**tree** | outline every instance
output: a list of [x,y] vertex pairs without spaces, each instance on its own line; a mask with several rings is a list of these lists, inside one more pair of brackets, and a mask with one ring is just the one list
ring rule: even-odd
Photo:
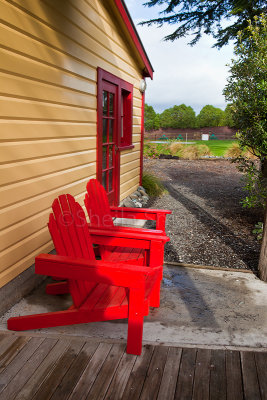
[[149,104],[145,104],[144,117],[144,122],[145,130],[148,131],[154,129],[154,121],[156,117],[156,113],[153,108],[154,107],[147,105]]
[[234,123],[231,109],[231,105],[229,104],[228,104],[225,109],[224,114],[224,124],[222,125],[225,125],[229,127],[234,127]]
[[206,127],[221,126],[223,123],[224,115],[224,111],[211,105],[205,105],[201,110],[196,119],[196,123],[198,127]]
[[[220,48],[228,43],[232,39],[236,40],[237,35],[240,30],[244,30],[248,25],[247,20],[252,20],[254,17],[267,12],[267,7],[266,0],[202,0],[198,1],[194,0],[148,0],[144,5],[151,7],[157,5],[166,5],[165,9],[161,13],[163,16],[140,23],[149,25],[156,24],[161,26],[165,23],[178,25],[177,29],[171,34],[165,37],[165,40],[173,40],[192,34],[193,38],[189,44],[193,45],[197,43],[203,34],[212,35],[217,41],[214,46]],[[225,28],[225,20],[229,20],[230,24]]]
[[235,54],[236,58],[232,61],[230,68],[230,76],[224,92],[227,101],[231,101],[230,110],[231,108],[234,125],[238,128],[238,137],[241,147],[244,149],[248,148],[254,155],[258,157],[261,163],[261,168],[258,172],[256,166],[251,160],[239,159],[241,169],[247,173],[248,183],[247,187],[251,192],[251,196],[247,198],[247,206],[257,205],[259,201],[262,205],[265,203],[267,174],[267,20],[266,16],[260,16],[259,18],[255,17],[253,23],[249,20],[247,30],[239,33],[239,41],[235,48]]

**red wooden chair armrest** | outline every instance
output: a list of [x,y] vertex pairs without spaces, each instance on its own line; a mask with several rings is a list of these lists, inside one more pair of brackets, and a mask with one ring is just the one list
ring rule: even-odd
[[165,227],[166,215],[173,213],[169,210],[150,209],[140,208],[142,209],[135,208],[117,207],[113,206],[111,207],[110,208],[112,216],[112,217],[117,218],[135,219],[152,220],[156,221],[156,229],[161,230],[165,233]]
[[[109,243],[109,241],[113,241],[116,239],[121,239],[121,240],[125,239],[130,242],[126,247],[131,247],[131,242],[134,244],[137,240],[141,242],[143,241],[145,246],[145,242],[150,242],[154,240],[165,242],[169,241],[169,237],[166,236],[162,231],[154,230],[153,233],[149,230],[144,230],[144,232],[137,230],[133,232],[130,230],[125,230],[124,227],[108,228],[103,228],[93,227],[89,225],[89,229],[92,239],[93,243],[96,243],[97,236],[102,237],[107,241],[106,245],[120,245],[119,243],[113,244]],[[142,244],[140,242],[140,246],[136,247],[142,247]]]
[[159,237],[159,236],[163,236],[166,237],[165,232],[161,231],[163,230],[159,230],[153,229],[154,230],[149,229],[130,227],[120,226],[118,225],[111,227],[110,226],[106,227],[101,226],[101,228],[99,225],[89,224],[90,233],[91,233],[91,229],[99,230],[103,231],[104,230],[108,232],[118,232],[119,234],[124,233],[129,234],[131,237],[133,233],[139,236],[142,234],[151,236],[151,238],[155,237],[155,239]]
[[144,288],[148,278],[153,279],[153,280],[162,273],[162,266],[151,268],[133,265],[118,264],[102,261],[93,261],[77,258],[48,254],[41,254],[35,258],[35,272],[38,274],[61,277],[65,279],[100,282],[111,285],[132,288]]

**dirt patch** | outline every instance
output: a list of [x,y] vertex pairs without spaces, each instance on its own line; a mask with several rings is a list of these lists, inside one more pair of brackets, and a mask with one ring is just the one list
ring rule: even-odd
[[167,219],[167,232],[172,240],[166,245],[165,260],[203,265],[207,265],[240,269],[243,268],[257,270],[260,248],[260,244],[252,233],[255,223],[263,220],[262,211],[253,209],[245,209],[241,206],[240,202],[244,194],[241,181],[242,175],[231,162],[224,160],[199,160],[195,161],[181,160],[144,160],[145,169],[155,174],[161,179],[169,193],[161,198],[150,200],[149,206],[155,208],[171,209],[174,213]]

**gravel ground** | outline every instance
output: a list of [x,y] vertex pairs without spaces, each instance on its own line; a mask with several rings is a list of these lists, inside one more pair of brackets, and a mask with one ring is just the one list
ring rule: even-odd
[[167,233],[170,237],[170,241],[165,248],[165,260],[193,264],[231,268],[257,270],[260,248],[260,244],[252,233],[255,224],[263,218],[259,210],[251,210],[242,208],[240,201],[244,195],[241,179],[242,175],[231,162],[224,160],[199,160],[195,161],[183,160],[144,160],[144,169],[158,176],[164,184],[169,193],[157,199],[150,199],[149,206],[153,208],[171,209],[173,213],[167,217]]

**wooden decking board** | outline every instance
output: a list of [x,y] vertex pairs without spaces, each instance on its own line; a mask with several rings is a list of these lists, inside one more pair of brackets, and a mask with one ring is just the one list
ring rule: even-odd
[[23,370],[24,366],[28,360],[34,353],[38,348],[44,340],[44,338],[36,337],[30,339],[16,356],[0,374],[0,391],[1,393],[9,383],[21,370]]
[[94,340],[62,338],[54,338],[32,337],[28,335],[0,335],[0,400],[41,400],[45,399],[58,400],[86,400],[102,399],[109,400],[136,400],[149,399],[165,400],[184,399],[193,400],[200,399],[207,400],[216,399],[239,400],[243,399],[256,400],[267,400],[267,381],[266,377],[267,357],[266,349],[262,351],[217,350],[145,345],[141,356],[128,355],[125,351],[125,344],[100,343]]
[[227,400],[240,400],[244,399],[242,382],[241,365],[240,354],[238,351],[232,351],[226,351],[226,371],[227,393]]
[[86,398],[90,400],[95,400],[104,399],[106,393],[109,387],[111,381],[120,361],[125,350],[125,344],[114,344],[111,349],[91,389]]
[[50,398],[57,388],[63,378],[65,374],[71,366],[71,365],[76,358],[84,344],[84,342],[78,341],[72,341],[69,346],[64,353],[58,360],[54,367],[52,372],[43,382],[39,389],[35,394],[33,398],[35,400],[46,400]]
[[75,399],[83,400],[87,398],[87,395],[96,379],[100,370],[106,359],[113,345],[106,343],[100,343],[96,351],[92,357],[84,371],[76,385],[75,389],[74,389],[69,398],[69,400],[77,400]]
[[210,400],[226,400],[226,380],[225,357],[225,350],[211,350],[211,360],[210,369],[211,367],[210,376]]
[[192,399],[193,387],[195,367],[197,349],[185,348],[182,352],[181,362],[180,367],[176,390],[175,395],[175,399],[180,400],[185,400]]
[[267,400],[267,353],[255,353],[255,358],[258,378],[260,390],[262,400]]
[[209,399],[210,372],[211,350],[198,349],[196,359],[196,364],[194,378],[193,392],[192,399],[194,400]]
[[[254,354],[253,352],[243,352],[243,351],[239,354],[241,354],[241,361],[243,380],[244,391],[244,395],[245,399],[254,400],[260,400],[261,398],[258,379],[256,366]],[[265,373],[266,371],[266,365],[265,367]]]
[[160,346],[155,348],[151,361],[146,377],[141,395],[139,400],[153,400],[157,398],[158,393],[163,373],[167,357],[168,351],[168,347],[162,347]]
[[144,345],[142,351],[142,355],[138,356],[135,363],[124,391],[122,399],[135,400],[139,399],[143,386],[147,371],[149,367],[152,356],[154,350],[153,346]]
[[87,365],[92,356],[95,352],[97,347],[98,347],[98,343],[86,342],[80,352],[71,366],[58,386],[50,400],[59,400],[57,399],[63,400],[68,398],[70,393],[72,392],[76,384]]
[[166,363],[164,369],[159,391],[158,396],[158,400],[172,400],[174,397],[176,386],[177,379],[179,370],[182,351],[181,348],[170,347],[168,353]]
[[19,394],[17,394],[16,400],[27,400],[32,398],[39,389],[42,384],[49,376],[53,371],[54,366],[57,362],[57,361],[67,349],[70,345],[70,341],[64,339],[58,341],[36,370],[28,381],[26,385],[21,389]]
[[55,345],[56,341],[55,339],[50,339],[46,338],[40,345],[37,349],[27,361],[24,365],[19,374],[17,374],[14,378],[5,388],[0,395],[0,400],[5,400],[9,399],[10,400],[15,399],[17,394],[20,390],[26,383],[34,372],[38,367],[43,359]]

